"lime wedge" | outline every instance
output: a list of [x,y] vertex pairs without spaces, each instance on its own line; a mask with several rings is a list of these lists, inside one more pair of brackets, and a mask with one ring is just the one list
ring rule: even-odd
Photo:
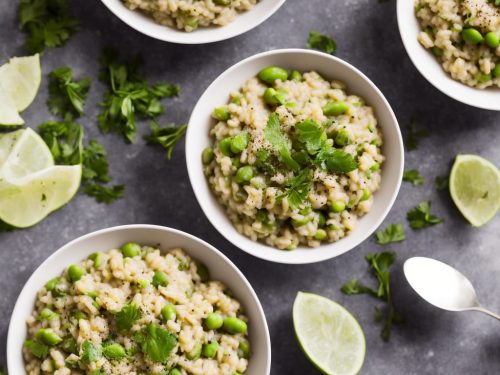
[[74,165],[72,166],[54,166],[47,168],[14,181],[8,181],[0,176],[0,219],[8,224],[20,228],[30,227],[43,219],[49,214],[66,204],[76,193],[80,185],[81,173],[81,165]]
[[14,57],[6,64],[0,67],[0,89],[10,96],[15,105],[18,112],[25,110],[32,102],[35,98],[41,82],[41,71],[39,55],[35,55],[26,57]]
[[4,127],[11,126],[18,126],[24,124],[24,120],[20,117],[18,111],[14,102],[8,93],[5,92],[0,89],[0,126]]
[[500,173],[496,166],[487,160],[477,155],[457,155],[456,159],[451,171],[449,184],[451,197],[457,207],[463,215],[473,226],[478,227],[483,225],[492,219],[496,214],[500,208]]
[[20,179],[31,174],[55,165],[49,149],[43,140],[36,132],[29,128],[16,131],[4,134],[0,134],[0,177],[10,181]]
[[365,351],[365,339],[362,329],[357,321],[345,308],[333,301],[318,295],[308,293],[298,292],[293,307],[293,319],[295,331],[298,341],[306,355],[316,367],[326,374],[331,375],[351,375],[356,374],[360,371],[364,361]]

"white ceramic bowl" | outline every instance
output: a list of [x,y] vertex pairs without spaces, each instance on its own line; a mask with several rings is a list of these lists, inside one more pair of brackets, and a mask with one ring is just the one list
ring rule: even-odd
[[108,9],[129,26],[142,33],[149,36],[161,40],[181,44],[203,44],[220,41],[234,37],[244,33],[256,27],[263,22],[278,10],[285,0],[261,0],[255,7],[248,11],[238,14],[233,22],[224,26],[202,27],[192,32],[187,32],[179,30],[175,28],[158,24],[151,18],[138,11],[132,11],[125,7],[121,0],[101,0]]
[[188,254],[206,264],[213,278],[221,281],[227,285],[242,304],[249,319],[249,333],[252,346],[252,356],[249,362],[248,375],[257,375],[270,374],[271,350],[269,334],[266,319],[259,300],[248,281],[232,262],[219,251],[207,243],[191,235],[177,230],[159,226],[147,225],[127,225],[105,229],[85,235],[65,245],[49,257],[33,274],[27,282],[17,300],[11,319],[8,334],[7,345],[8,373],[18,375],[25,374],[22,352],[23,343],[27,336],[26,320],[33,310],[37,291],[50,279],[60,275],[65,267],[81,260],[98,250],[105,251],[112,248],[119,248],[123,243],[131,241],[145,244],[158,245],[165,249],[176,247],[183,247]]
[[[401,135],[397,120],[388,102],[374,84],[361,72],[349,64],[335,57],[317,51],[297,49],[285,49],[262,53],[243,60],[221,74],[207,89],[196,104],[190,119],[186,137],[186,159],[190,181],[198,201],[209,220],[220,233],[236,246],[250,254],[266,260],[282,263],[296,264],[311,263],[332,258],[354,248],[374,232],[384,219],[394,202],[400,187],[404,163],[404,153]],[[279,250],[259,242],[255,242],[237,232],[226,215],[224,209],[212,194],[203,172],[201,157],[201,150],[213,144],[208,132],[213,124],[211,114],[214,108],[228,102],[230,92],[239,90],[246,80],[254,76],[263,68],[274,64],[289,69],[295,69],[303,71],[315,70],[328,79],[337,79],[346,83],[348,92],[363,97],[369,105],[373,107],[382,129],[384,140],[383,150],[386,160],[383,165],[381,188],[374,194],[374,203],[370,212],[360,219],[354,231],[348,236],[335,243],[323,245],[315,249],[300,247],[292,251]]]
[[440,63],[432,53],[421,45],[417,39],[418,34],[421,31],[420,26],[414,13],[414,0],[397,0],[397,16],[399,28],[403,43],[410,58],[417,69],[427,80],[430,83],[443,93],[456,100],[475,107],[492,110],[500,111],[500,89],[492,88],[482,90],[471,87],[454,80],[445,72]]

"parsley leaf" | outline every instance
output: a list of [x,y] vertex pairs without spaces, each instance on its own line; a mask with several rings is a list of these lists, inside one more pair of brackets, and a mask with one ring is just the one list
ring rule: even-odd
[[69,37],[77,31],[79,23],[76,19],[70,17],[67,0],[21,0],[19,6],[19,20],[22,30],[28,34],[25,45],[29,53],[34,53],[43,51],[45,47],[58,47],[63,45],[68,41]]
[[82,348],[81,361],[88,364],[98,361],[102,356],[102,351],[100,347],[99,346],[95,346],[92,342],[88,341],[84,341],[82,345]]
[[106,186],[99,184],[93,183],[89,183],[84,185],[84,193],[89,196],[95,198],[97,202],[101,203],[110,204],[124,196],[124,185],[118,185]]
[[152,131],[150,135],[145,136],[144,138],[147,142],[158,144],[167,151],[166,159],[170,161],[172,154],[173,150],[176,144],[184,135],[187,129],[187,125],[183,125],[179,127],[176,127],[175,124],[169,124],[164,127],[160,127],[157,123],[153,121],[150,126]]
[[160,100],[167,97],[178,96],[180,91],[179,86],[166,83],[151,85],[138,73],[139,61],[137,60],[124,64],[119,62],[116,55],[113,51],[107,51],[101,59],[102,67],[101,80],[108,84],[109,90],[104,96],[104,100],[100,105],[104,110],[98,115],[99,127],[103,133],[116,132],[123,134],[128,142],[134,142],[136,134],[136,116],[154,119],[165,111]]
[[439,191],[443,191],[448,189],[449,187],[449,176],[437,176],[435,179],[435,185],[437,190]]
[[424,184],[424,180],[422,176],[420,175],[419,171],[415,169],[411,169],[411,170],[404,171],[403,177],[403,181],[409,182],[413,184],[415,186],[420,186]]
[[40,135],[48,146],[53,156],[55,162],[65,165],[71,165],[80,164],[82,161],[82,151],[83,127],[73,122],[63,122],[47,121],[38,126],[38,130]]
[[420,139],[424,137],[427,137],[429,134],[427,129],[419,129],[417,128],[416,119],[412,118],[409,125],[408,126],[408,132],[406,140],[407,146],[407,147],[409,151],[417,149]]
[[326,35],[319,33],[315,31],[311,31],[309,35],[307,46],[309,48],[316,49],[324,52],[328,54],[332,54],[336,51],[337,46],[334,40],[330,37]]
[[411,228],[417,230],[438,224],[443,222],[444,220],[434,215],[430,214],[431,202],[429,201],[427,202],[422,202],[412,209],[407,213],[407,219]]
[[256,156],[256,161],[254,165],[258,169],[268,176],[272,176],[276,174],[276,169],[277,159],[272,156],[269,150],[262,148],[257,151]]
[[51,113],[56,116],[60,116],[67,120],[71,120],[75,117],[83,116],[83,110],[90,86],[90,78],[84,78],[79,81],[73,81],[72,69],[68,67],[61,67],[54,70],[49,74],[49,97],[47,101],[47,104]]
[[36,357],[40,359],[43,359],[47,357],[49,353],[49,348],[47,345],[40,343],[36,341],[29,340],[25,340],[24,347],[30,350],[31,354]]
[[269,117],[264,133],[266,139],[274,148],[278,150],[282,161],[287,167],[295,171],[299,170],[300,167],[298,163],[292,158],[290,150],[290,143],[288,139],[281,131],[281,127],[278,115],[276,113],[272,113]]
[[139,346],[146,357],[155,362],[165,363],[169,357],[171,352],[177,344],[177,338],[174,334],[169,332],[158,325],[154,324],[149,324],[145,329],[135,334],[134,339]]
[[405,234],[403,226],[400,224],[390,224],[384,230],[376,231],[377,243],[381,245],[385,245],[392,242],[399,242],[405,240]]
[[287,190],[281,195],[276,198],[279,198],[285,196],[287,197],[289,205],[293,208],[299,207],[308,197],[312,182],[311,175],[311,170],[306,168],[302,170],[297,176],[288,179],[285,183]]
[[347,173],[353,171],[358,167],[358,163],[352,155],[342,150],[338,149],[329,146],[322,149],[318,154],[316,159],[324,168],[331,172],[343,173]]
[[367,294],[376,295],[376,292],[372,289],[360,283],[357,279],[354,278],[344,284],[341,288],[341,290],[344,294],[348,295]]
[[323,146],[326,139],[326,134],[322,127],[317,124],[311,120],[305,120],[295,126],[298,136],[299,141],[305,144],[306,148],[309,153],[315,153]]
[[117,328],[121,330],[129,330],[134,324],[138,320],[143,316],[139,308],[134,304],[130,304],[123,307],[116,315],[115,320]]

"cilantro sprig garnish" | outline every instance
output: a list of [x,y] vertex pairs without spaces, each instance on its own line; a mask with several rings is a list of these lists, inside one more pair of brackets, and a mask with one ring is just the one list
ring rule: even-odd
[[136,117],[154,119],[164,112],[164,107],[160,100],[167,97],[178,96],[180,91],[179,86],[168,83],[160,83],[151,85],[139,74],[138,69],[141,62],[137,59],[128,63],[122,63],[118,61],[116,53],[108,50],[103,56],[101,60],[102,67],[101,80],[108,85],[109,91],[104,94],[104,100],[100,105],[103,111],[98,115],[99,127],[103,133],[116,132],[123,134],[128,142],[134,142],[136,135]]
[[409,182],[415,186],[420,186],[424,184],[424,180],[422,176],[420,175],[419,171],[415,169],[411,169],[411,170],[404,171],[403,176],[403,181],[408,182]]
[[138,345],[145,356],[154,362],[165,363],[169,357],[171,352],[177,344],[177,336],[158,325],[154,324],[149,324],[141,331],[134,334],[134,340]]
[[369,253],[365,258],[370,268],[372,274],[377,280],[378,284],[376,289],[366,286],[356,279],[352,279],[342,286],[341,291],[345,294],[349,295],[368,294],[385,302],[386,306],[383,310],[377,307],[375,309],[375,320],[383,323],[381,334],[381,338],[385,341],[389,341],[393,324],[402,321],[402,316],[396,310],[392,298],[390,286],[390,268],[395,261],[396,256],[394,252]]
[[311,31],[309,35],[307,46],[309,48],[316,49],[324,52],[328,54],[333,54],[336,50],[337,46],[335,41],[330,37],[315,31]]
[[73,76],[72,69],[68,67],[61,67],[52,71],[49,75],[49,97],[47,101],[48,108],[53,115],[63,117],[66,121],[70,121],[77,117],[83,115],[84,106],[91,84],[90,78],[84,78],[78,81],[73,80]]
[[430,213],[431,203],[430,201],[425,201],[420,203],[412,209],[407,213],[407,219],[409,224],[412,229],[417,230],[429,227],[443,222],[444,220]]
[[298,171],[300,167],[298,163],[292,158],[291,153],[291,143],[289,139],[282,133],[279,118],[276,113],[272,113],[269,117],[266,127],[264,130],[265,138],[274,148],[278,150],[281,159],[284,164],[290,169],[294,171]]
[[67,121],[64,122],[48,121],[38,126],[39,134],[48,146],[56,163],[64,165],[71,165],[80,164],[82,161],[82,155],[83,127],[75,123]]
[[385,245],[394,242],[399,242],[405,240],[405,234],[403,226],[400,224],[390,224],[383,230],[377,231],[376,234],[377,239],[377,243],[381,245]]
[[81,356],[81,361],[88,364],[98,361],[102,356],[102,348],[99,346],[95,345],[91,342],[89,341],[85,341],[82,343]]
[[34,53],[43,51],[45,47],[58,47],[64,45],[68,40],[78,29],[79,22],[70,16],[67,0],[21,0],[19,6],[19,20],[22,30],[27,33],[27,37],[25,45],[29,53]]
[[277,198],[287,197],[289,205],[293,208],[298,208],[307,198],[311,187],[312,181],[312,174],[311,170],[306,168],[300,171],[296,177],[290,178],[286,180],[285,185],[288,189],[283,194],[278,196]]
[[142,316],[141,310],[134,304],[128,304],[121,309],[115,316],[115,322],[118,329],[123,330],[129,330],[134,325],[136,321],[140,319]]
[[173,150],[178,141],[183,137],[187,129],[187,125],[183,125],[178,127],[174,124],[169,124],[161,128],[154,120],[151,124],[151,134],[144,136],[145,140],[150,143],[157,144],[164,148],[167,152],[166,158],[170,161],[172,154]]

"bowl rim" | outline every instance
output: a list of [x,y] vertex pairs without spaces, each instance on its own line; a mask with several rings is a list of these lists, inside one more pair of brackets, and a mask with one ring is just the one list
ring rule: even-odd
[[[199,98],[191,113],[185,139],[185,156],[190,184],[198,202],[207,219],[218,232],[227,240],[239,249],[251,255],[264,260],[284,264],[311,264],[334,258],[354,249],[367,239],[381,224],[388,214],[394,204],[400,189],[404,167],[404,149],[401,132],[397,119],[389,103],[381,91],[367,76],[354,66],[339,58],[325,53],[308,49],[294,48],[287,48],[261,52],[246,58],[233,65],[220,74],[207,88]],[[224,229],[214,218],[208,205],[202,198],[198,187],[194,186],[195,175],[198,171],[198,167],[191,163],[192,156],[189,150],[190,139],[197,136],[193,123],[193,119],[196,113],[202,105],[202,101],[210,90],[224,80],[228,74],[244,65],[256,60],[273,55],[292,54],[311,54],[319,58],[325,58],[342,65],[356,74],[368,85],[372,88],[377,96],[381,99],[382,103],[395,126],[399,149],[397,151],[400,158],[400,167],[398,171],[398,181],[382,213],[373,223],[370,230],[366,231],[363,235],[359,235],[358,239],[354,245],[339,252],[332,254],[328,252],[314,258],[308,257],[298,260],[280,255],[275,256],[270,252],[264,256],[257,253],[243,246],[236,240],[225,234]],[[230,222],[238,238],[247,239],[244,235],[237,232]],[[273,250],[277,249],[261,242],[251,242],[258,243]],[[336,242],[319,246],[335,246]],[[228,216],[224,213],[225,220],[229,221]],[[199,165],[201,164],[201,158],[197,158]],[[283,249],[278,251],[287,254]],[[216,199],[209,188],[214,200]]]
[[[484,89],[477,89],[455,80],[444,70],[438,60],[416,40],[420,27],[413,11],[414,7],[413,0],[397,0],[397,19],[398,27],[402,42],[409,58],[419,73],[434,87],[442,93],[455,100],[470,106],[487,110],[500,111],[500,101],[492,101],[485,104],[478,96],[491,97],[500,95],[500,89],[495,87]],[[437,66],[441,74],[436,74],[426,67],[423,61],[427,61],[433,70]],[[413,28],[412,24],[417,24],[417,33],[413,34]],[[416,43],[422,51],[418,51],[415,47]],[[470,93],[465,96],[463,92]]]
[[[18,349],[12,342],[14,337],[17,333],[15,330],[18,326],[13,324],[16,313],[20,308],[21,304],[25,303],[27,298],[31,299],[33,293],[34,297],[38,289],[28,288],[37,273],[41,272],[43,268],[61,253],[66,252],[70,249],[77,243],[112,232],[126,231],[131,229],[138,230],[142,229],[151,230],[175,234],[193,241],[210,250],[214,253],[234,271],[236,276],[242,281],[249,293],[257,310],[259,317],[263,323],[266,346],[266,374],[270,374],[271,362],[271,345],[269,329],[266,316],[261,303],[254,289],[246,277],[232,261],[222,252],[207,242],[195,236],[183,231],[165,226],[148,224],[129,224],[105,228],[85,234],[74,239],[60,247],[42,262],[33,272],[24,285],[17,299],[9,321],[7,336],[7,368],[8,372],[13,374],[18,372],[19,368],[13,368],[14,363],[10,358],[16,358]],[[34,293],[30,292],[34,289]],[[17,360],[15,365],[18,365]]]
[[[120,0],[101,0],[108,10],[124,23],[130,27],[143,34],[152,38],[163,41],[178,44],[194,45],[214,43],[236,37],[249,31],[257,27],[278,11],[279,8],[284,4],[286,0],[272,0],[276,3],[267,11],[263,17],[252,17],[250,22],[246,25],[242,27],[232,27],[228,32],[224,32],[224,28],[238,23],[238,16],[254,11],[255,7],[238,15],[231,23],[223,26],[217,26],[205,27],[201,30],[209,36],[200,38],[200,34],[196,35],[197,31],[187,32],[168,26],[159,24],[145,15],[140,16],[148,19],[148,23],[153,27],[158,26],[165,28],[165,32],[156,32],[137,24],[133,16],[129,16],[126,12],[138,12],[128,9]],[[267,0],[260,0],[261,3]],[[256,6],[260,5],[257,2]]]

